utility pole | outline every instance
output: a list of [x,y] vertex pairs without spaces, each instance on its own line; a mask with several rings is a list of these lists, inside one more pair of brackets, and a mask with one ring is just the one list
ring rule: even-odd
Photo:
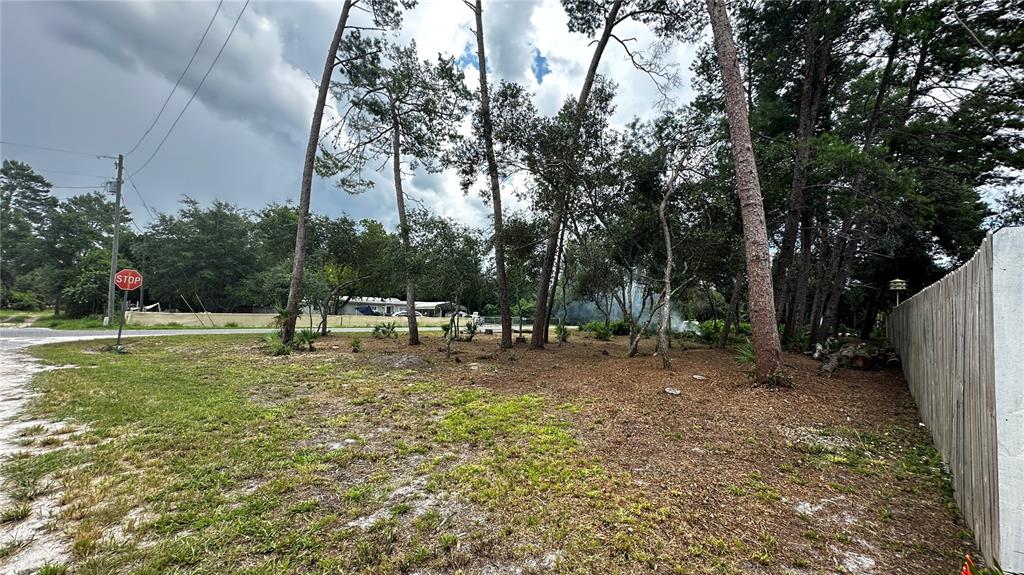
[[107,312],[104,321],[104,325],[108,325],[113,316],[115,303],[115,292],[114,279],[117,272],[119,243],[123,174],[123,155],[119,154],[117,160],[117,178],[115,184],[115,198],[113,220],[113,229],[112,250],[110,272],[108,288]]

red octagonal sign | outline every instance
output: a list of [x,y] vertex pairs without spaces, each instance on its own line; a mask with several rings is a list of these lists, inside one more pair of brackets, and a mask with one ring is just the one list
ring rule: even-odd
[[143,279],[140,273],[133,269],[124,269],[116,273],[114,280],[115,285],[120,289],[126,291],[132,291],[142,286]]

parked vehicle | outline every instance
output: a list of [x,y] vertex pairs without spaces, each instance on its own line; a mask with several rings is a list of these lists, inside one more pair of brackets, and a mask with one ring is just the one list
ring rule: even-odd
[[[404,311],[400,311],[392,314],[392,317],[407,317],[408,313]],[[421,317],[424,315],[416,310],[415,314],[417,317]]]

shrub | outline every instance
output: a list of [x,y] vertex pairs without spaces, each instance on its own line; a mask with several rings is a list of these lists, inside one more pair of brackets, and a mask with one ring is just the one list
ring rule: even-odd
[[602,324],[594,331],[594,338],[603,341],[609,341],[612,336],[612,332],[609,327],[607,327]]
[[605,326],[604,322],[599,320],[596,320],[585,323],[577,328],[582,332],[595,332]]
[[357,353],[361,351],[362,341],[357,335],[350,341],[350,345],[352,353]]
[[698,327],[701,337],[708,342],[713,342],[717,340],[724,326],[724,322],[721,320],[706,320],[699,323]]
[[467,335],[464,341],[471,342],[473,338],[478,330],[478,327],[475,322],[471,321],[467,321],[465,328],[467,333]]
[[[717,341],[724,327],[724,320],[706,320],[699,323],[698,327],[700,335],[706,342],[713,343]],[[730,337],[737,336],[751,336],[751,324],[746,322],[732,323],[730,329]]]
[[570,333],[568,328],[561,323],[558,323],[555,328],[556,337],[560,343],[565,343],[569,338]]
[[314,351],[314,343],[318,336],[317,332],[309,328],[305,328],[297,332],[294,339],[294,346],[298,349],[306,349],[309,351]]
[[738,363],[741,365],[753,365],[756,359],[755,349],[750,341],[745,341],[739,344],[734,348],[737,354],[736,358]]
[[283,342],[278,334],[266,334],[263,339],[267,346],[267,351],[269,355],[276,356],[280,356],[289,355],[293,349],[288,345]]
[[35,311],[43,309],[43,301],[34,292],[14,290],[15,289],[7,290],[0,290],[0,304],[3,308],[18,311]]
[[616,336],[620,336],[629,335],[630,331],[630,326],[626,321],[622,320],[617,320],[610,323],[608,327],[612,335]]
[[392,321],[393,322],[383,322],[375,325],[372,332],[372,336],[377,339],[388,338],[397,338],[396,322]]

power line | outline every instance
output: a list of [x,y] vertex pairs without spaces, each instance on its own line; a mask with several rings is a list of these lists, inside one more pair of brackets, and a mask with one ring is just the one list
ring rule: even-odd
[[152,211],[142,196],[140,191],[136,185],[130,174],[128,174],[128,180],[135,192],[137,196],[149,215],[151,219],[156,219]]
[[173,95],[193,63],[219,12],[224,0],[220,0],[215,11],[195,48],[190,59],[168,95],[158,113],[149,127],[136,143],[124,156],[129,156],[140,146],[144,139],[148,136],[159,120]]
[[29,144],[6,141],[0,141],[0,144],[37,149],[41,150],[64,153],[98,158],[117,159],[115,156],[77,151]]
[[202,78],[184,107],[178,115],[167,132],[154,151],[140,168],[131,173],[131,175],[136,175],[146,167],[153,159],[160,150],[165,142],[173,131],[177,124],[196,96],[216,64],[227,45],[248,5],[250,0],[246,0],[226,38],[208,69]]
[[32,169],[38,171],[68,175],[84,177],[97,178],[109,180],[111,176],[105,176],[93,174],[88,174],[44,168],[40,168],[33,166]]

